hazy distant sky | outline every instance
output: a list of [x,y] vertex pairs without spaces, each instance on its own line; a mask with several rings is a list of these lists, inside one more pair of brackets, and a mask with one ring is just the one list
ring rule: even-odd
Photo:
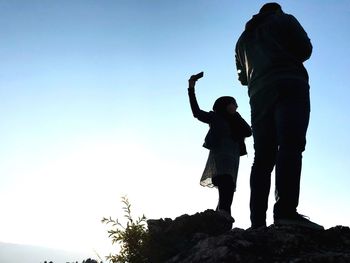
[[[264,1],[252,0],[239,1],[233,0],[102,0],[66,1],[0,0],[0,241],[40,245],[70,249],[95,250],[102,254],[109,250],[106,229],[100,222],[103,216],[122,217],[120,198],[126,194],[131,201],[135,216],[145,214],[148,218],[175,217],[185,213],[191,214],[216,206],[217,190],[200,187],[199,180],[209,152],[201,146],[208,127],[192,117],[187,96],[187,79],[191,74],[204,71],[204,78],[198,82],[197,97],[202,109],[209,110],[217,96],[228,95],[236,97],[241,115],[250,123],[250,112],[246,88],[238,83],[234,60],[234,46],[248,19],[259,10]],[[304,156],[299,211],[327,228],[337,225],[349,225],[350,219],[349,177],[350,121],[349,114],[350,0],[314,0],[304,1],[286,0],[280,2],[285,12],[293,14],[305,28],[314,46],[313,55],[305,65],[310,76],[312,112]],[[237,227],[249,228],[249,174],[253,158],[252,137],[247,141],[248,157],[242,157],[233,209]],[[268,214],[268,223],[272,223],[273,186]]]

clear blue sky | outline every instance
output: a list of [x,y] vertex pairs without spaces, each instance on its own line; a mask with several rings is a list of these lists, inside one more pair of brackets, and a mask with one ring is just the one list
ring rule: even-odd
[[[259,10],[264,1],[159,0],[137,1],[130,0],[70,1],[0,0],[0,237],[0,241],[99,251],[103,254],[109,241],[100,219],[104,216],[121,217],[120,197],[127,194],[137,215],[145,213],[148,218],[175,217],[185,213],[191,214],[216,206],[217,194],[215,190],[201,187],[199,181],[208,153],[201,146],[208,127],[192,118],[187,96],[187,79],[192,74],[204,70],[205,76],[198,84],[197,95],[201,108],[208,111],[217,97],[227,94],[236,97],[241,115],[250,123],[250,113],[247,92],[238,82],[234,61],[234,45],[248,19]],[[350,220],[349,201],[349,132],[349,46],[350,0],[316,0],[302,1],[286,0],[280,2],[285,12],[294,14],[308,33],[314,47],[312,58],[305,64],[310,76],[312,110],[303,167],[299,210],[327,228],[338,224],[349,225]],[[248,156],[242,158],[233,210],[237,227],[249,228],[249,174],[254,154],[251,138],[247,140]],[[272,223],[273,186],[268,214],[268,223]]]

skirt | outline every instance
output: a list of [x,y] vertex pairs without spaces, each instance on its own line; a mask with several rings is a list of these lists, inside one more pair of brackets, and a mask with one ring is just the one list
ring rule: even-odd
[[200,185],[210,187],[214,187],[213,178],[218,176],[229,175],[231,176],[234,184],[236,185],[240,156],[240,149],[239,142],[235,141],[230,138],[221,141],[220,145],[210,150],[209,154],[204,171],[200,180]]

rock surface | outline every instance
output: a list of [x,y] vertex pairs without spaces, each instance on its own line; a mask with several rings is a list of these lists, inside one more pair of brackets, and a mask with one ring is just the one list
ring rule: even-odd
[[237,228],[231,229],[233,222],[212,210],[207,210],[190,216],[186,214],[173,220],[169,219],[149,220],[148,225],[150,236],[150,262],[155,263],[223,263],[227,262],[248,263],[258,262],[267,263],[271,262],[282,263],[345,263],[350,262],[350,227],[338,226],[325,230],[315,230],[293,226],[285,226],[281,227],[273,226],[252,230],[245,230]]

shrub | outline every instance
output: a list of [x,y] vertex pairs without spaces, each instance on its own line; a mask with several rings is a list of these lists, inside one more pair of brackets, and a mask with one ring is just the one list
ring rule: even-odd
[[111,254],[106,257],[107,260],[112,263],[143,263],[147,262],[146,251],[148,236],[148,231],[146,227],[146,218],[144,215],[136,220],[133,219],[131,215],[131,205],[127,197],[122,197],[123,209],[125,213],[124,215],[127,220],[126,226],[124,226],[120,223],[118,219],[113,220],[111,217],[102,219],[102,223],[112,226],[108,231],[109,236],[112,240],[112,244],[118,243],[120,246],[120,252],[117,254]]

